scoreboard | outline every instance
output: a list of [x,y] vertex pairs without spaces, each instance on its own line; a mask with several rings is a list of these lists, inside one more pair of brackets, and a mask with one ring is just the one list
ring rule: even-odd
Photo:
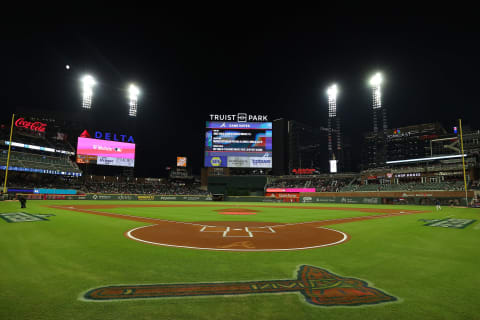
[[205,150],[205,156],[204,167],[210,167],[250,168],[272,168],[272,122],[228,122],[206,121],[206,127]]
[[135,144],[115,141],[78,137],[77,150],[77,163],[90,163],[100,165],[134,167],[135,157]]

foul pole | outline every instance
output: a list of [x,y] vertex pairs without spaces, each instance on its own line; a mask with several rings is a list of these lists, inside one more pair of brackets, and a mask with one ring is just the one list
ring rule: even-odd
[[7,158],[7,162],[5,171],[5,175],[3,191],[4,195],[7,191],[7,182],[9,163],[11,151],[12,139],[14,120],[15,116],[16,115],[12,114],[12,118],[10,134],[9,145]]
[[468,200],[467,191],[466,174],[464,156],[463,139],[462,126],[462,122],[460,118],[459,120],[460,133],[461,143],[462,161],[463,170],[464,182],[465,195],[466,203],[467,208],[468,206]]

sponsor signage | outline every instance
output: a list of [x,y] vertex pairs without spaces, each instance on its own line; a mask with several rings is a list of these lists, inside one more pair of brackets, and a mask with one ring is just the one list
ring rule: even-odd
[[235,114],[210,114],[210,120],[213,121],[229,121],[244,122],[253,121],[264,122],[268,121],[268,116],[266,115],[254,114],[255,115],[244,113],[239,113]]
[[395,177],[399,178],[406,177],[420,177],[421,175],[421,173],[398,173],[400,174],[395,174]]
[[430,140],[438,138],[438,135],[434,134],[430,134],[432,135],[424,135],[418,138],[421,140]]
[[301,168],[297,168],[299,169],[294,169],[293,168],[292,173],[300,175],[304,174],[307,175],[313,174],[316,170],[314,169],[307,168],[303,169]]
[[185,157],[177,157],[177,167],[187,167],[187,158]]
[[272,158],[266,157],[248,157],[249,162],[249,166],[247,167],[254,168],[271,168],[272,166]]
[[153,195],[139,195],[138,198],[138,200],[149,201],[155,200],[155,196]]
[[47,124],[37,121],[33,122],[27,121],[23,118],[20,118],[15,121],[15,126],[20,128],[24,128],[28,129],[32,131],[41,132],[45,132]]
[[64,195],[68,194],[72,195],[77,194],[77,191],[72,189],[47,189],[39,188],[33,190],[33,193],[38,194],[60,194]]
[[292,193],[299,192],[305,193],[303,192],[314,192],[317,190],[314,188],[267,188],[266,192],[271,192],[273,193],[278,192],[276,193],[283,192],[294,192]]
[[205,159],[205,167],[227,167],[227,157],[223,156],[206,156]]
[[405,137],[409,137],[410,135],[410,133],[402,133],[404,134],[388,135],[387,134],[387,139],[391,139]]
[[108,132],[96,131],[94,135],[95,139],[99,139],[115,141],[133,143],[135,143],[133,137],[125,134],[120,134]]
[[249,122],[245,123],[229,122],[221,122],[207,121],[206,126],[207,129],[235,129],[239,130],[244,129],[266,129],[271,130],[272,128],[272,123],[270,122]]
[[77,145],[77,163],[94,163],[100,165],[118,166],[129,167],[134,167],[135,149],[135,144],[105,140],[87,138],[79,137]]
[[134,159],[122,158],[108,157],[98,156],[97,159],[97,164],[100,165],[120,166],[129,167],[134,167]]
[[249,167],[249,158],[247,157],[242,157],[231,156],[227,157],[227,167],[236,167],[240,168],[245,167]]
[[12,213],[6,213],[0,214],[0,218],[4,220],[9,223],[30,222],[43,221],[47,221],[49,220],[45,218],[47,217],[53,216],[55,215],[47,214],[33,214],[22,212],[16,212]]
[[[49,152],[53,152],[71,155],[74,155],[74,152],[62,150],[46,147],[34,145],[25,144],[12,141],[12,146],[17,147],[36,150]],[[8,141],[4,141],[5,146],[6,145],[8,145],[11,143]]]
[[[74,176],[78,176],[76,177],[82,176],[82,173],[53,170],[44,169],[32,168],[19,167],[13,166],[9,166],[7,170],[11,171],[32,172],[50,174],[61,175]],[[0,166],[0,170],[6,170],[6,166]]]
[[469,225],[475,222],[477,220],[471,219],[466,219],[450,218],[446,218],[444,219],[437,219],[427,220],[423,219],[419,220],[422,221],[427,222],[423,225],[426,226],[437,227],[450,228],[463,229]]
[[431,197],[434,195],[430,193],[404,193],[403,192],[402,197]]

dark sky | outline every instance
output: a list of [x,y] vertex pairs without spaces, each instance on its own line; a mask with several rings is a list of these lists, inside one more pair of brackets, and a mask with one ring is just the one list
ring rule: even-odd
[[[203,157],[204,124],[210,113],[251,113],[268,114],[271,120],[283,117],[318,126],[327,126],[327,102],[325,90],[334,81],[340,88],[337,105],[346,135],[355,145],[358,154],[362,134],[372,129],[371,96],[368,79],[373,72],[380,71],[384,74],[383,105],[387,108],[390,127],[438,121],[451,128],[458,117],[475,129],[479,128],[478,79],[480,72],[480,31],[474,19],[448,16],[346,16],[340,17],[316,16],[227,17],[220,19],[196,19],[172,16],[151,16],[138,22],[104,22],[48,24],[3,24],[1,33],[3,72],[1,79],[3,120],[20,107],[38,110],[73,112],[81,107],[79,77],[90,72],[99,83],[95,90],[92,110],[104,110],[111,120],[127,112],[125,86],[132,80],[141,88],[135,140],[137,144],[136,175],[141,176],[162,176],[166,165],[175,165],[176,155],[186,155],[195,173],[199,173]],[[118,128],[124,133],[132,128]]]

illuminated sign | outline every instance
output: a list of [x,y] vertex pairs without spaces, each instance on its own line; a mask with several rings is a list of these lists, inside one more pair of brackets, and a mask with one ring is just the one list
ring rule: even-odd
[[268,116],[266,115],[251,115],[244,113],[240,113],[236,114],[210,114],[210,120],[213,121],[228,121],[245,122],[256,121],[263,122],[267,122],[268,120]]
[[387,138],[390,139],[396,138],[407,137],[411,136],[412,134],[411,132],[401,133],[402,132],[398,129],[394,131],[392,135],[387,135]]
[[109,140],[92,139],[79,137],[77,145],[77,163],[94,163],[100,165],[134,167],[135,151],[135,144],[129,143],[109,141]]
[[431,140],[439,137],[437,136],[439,135],[433,134],[429,135],[424,135],[418,138],[421,140]]
[[421,173],[398,173],[400,174],[395,174],[395,177],[420,177],[421,175]]
[[123,142],[134,143],[134,140],[132,136],[130,136],[123,134],[119,134],[108,132],[95,131],[94,135],[95,139],[99,139],[115,141]]
[[[51,148],[47,147],[32,145],[25,144],[12,141],[12,146],[17,147],[25,148],[27,149],[31,149],[49,152],[53,152],[71,155],[74,155],[74,152],[56,149]],[[4,141],[5,146],[6,145],[8,145],[11,143],[8,141]]]
[[187,158],[185,157],[177,157],[177,167],[186,167],[187,165]]
[[222,165],[222,162],[221,157],[211,157],[210,162],[213,167],[218,167]]
[[205,146],[205,167],[220,167],[243,168],[272,168],[272,122],[248,122],[206,121]]
[[330,166],[330,173],[337,173],[337,160],[329,160]]
[[302,169],[298,168],[300,169],[294,169],[293,168],[292,173],[299,174],[304,174],[308,175],[312,174],[317,170],[313,169],[311,169],[305,168],[307,169]]
[[314,188],[267,188],[266,192],[271,192],[275,193],[275,192],[279,193],[288,192],[295,192],[293,193],[300,192],[314,192],[317,190]]
[[[10,171],[30,172],[39,173],[51,174],[58,175],[62,175],[75,176],[79,177],[83,174],[78,172],[73,172],[54,170],[43,169],[33,168],[21,167],[13,166],[9,166],[8,169]],[[0,170],[6,170],[6,166],[0,166]]]
[[26,121],[24,118],[20,118],[15,121],[15,126],[17,127],[30,129],[30,130],[38,132],[45,132],[45,130],[47,125],[48,124],[37,121],[35,122]]

